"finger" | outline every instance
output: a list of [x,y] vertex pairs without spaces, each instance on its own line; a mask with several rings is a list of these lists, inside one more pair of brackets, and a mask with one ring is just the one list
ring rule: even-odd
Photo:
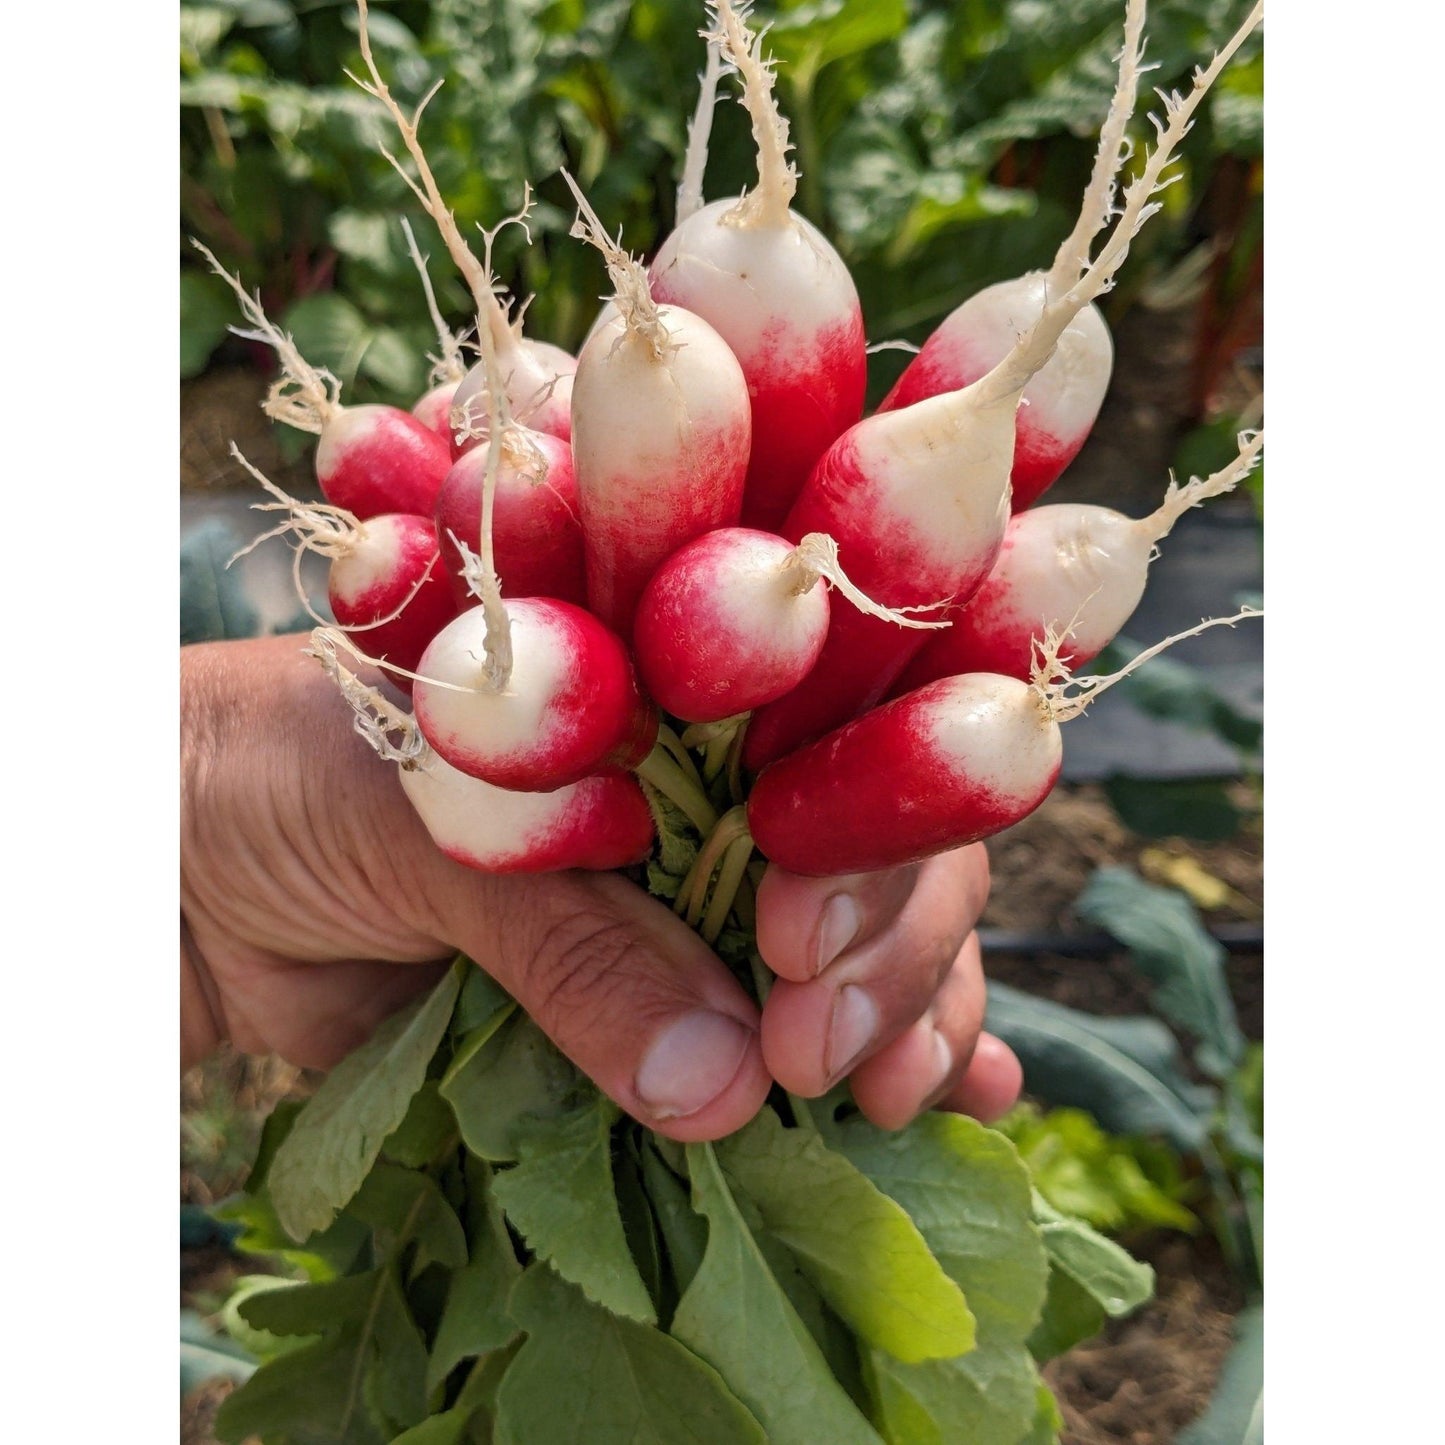
[[[904,1032],[928,1009],[977,919],[987,892],[987,861],[982,848],[976,846],[933,857],[913,870],[912,886],[900,908],[869,935],[845,948],[819,975],[804,982],[782,977],[774,983],[762,1015],[762,1054],[775,1079],[789,1091],[808,1097],[818,1096]],[[809,894],[790,887],[766,900],[774,913],[780,900],[802,906]],[[760,889],[759,928],[764,924],[764,899]],[[817,890],[811,895],[815,903],[826,896]]]
[[1023,1068],[1017,1056],[1004,1040],[982,1031],[966,1071],[933,1105],[938,1109],[970,1115],[984,1123],[991,1123],[1008,1113],[1018,1102],[1023,1086]]
[[627,1113],[661,1134],[686,1142],[719,1138],[743,1126],[760,1110],[771,1084],[759,1047],[757,1009],[716,955],[670,911],[621,877],[607,874],[560,873],[489,880],[507,886],[479,905],[478,876],[452,864],[438,906],[441,932],[497,979],[567,1056]]
[[986,993],[976,932],[965,942],[926,1011],[887,1046],[863,1062],[850,1076],[850,1087],[856,1104],[873,1123],[888,1129],[902,1128],[962,1078],[970,1067],[981,1032]]

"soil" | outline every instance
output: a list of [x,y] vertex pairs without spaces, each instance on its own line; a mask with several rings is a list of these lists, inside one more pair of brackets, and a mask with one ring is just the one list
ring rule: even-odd
[[[988,953],[989,977],[1103,1015],[1147,1012],[1147,991],[1123,955],[1104,948],[1086,956],[1059,943],[1082,928],[1070,912],[1072,901],[1099,864],[1125,862],[1151,877],[1183,857],[1223,887],[1205,917],[1211,923],[1257,930],[1262,916],[1262,842],[1258,826],[1221,845],[1137,838],[1122,825],[1097,787],[1061,786],[1032,817],[989,844],[994,885],[983,925],[995,930],[1060,936],[1052,949]],[[1044,1369],[1065,1417],[1064,1445],[1169,1445],[1207,1403],[1230,1345],[1232,1320],[1245,1301],[1211,1237],[1203,1230],[1195,1237],[1166,1232],[1128,1241],[1130,1251],[1154,1265],[1159,1280],[1153,1301]],[[1104,502],[1136,514],[1154,507],[1178,439],[1192,422],[1184,414],[1193,320],[1187,312],[1157,312],[1135,307],[1116,331],[1119,362],[1114,385],[1092,439],[1056,490],[1058,500]],[[206,1205],[241,1187],[265,1114],[282,1098],[312,1088],[313,1080],[277,1060],[220,1055],[184,1078],[182,1086],[182,1203]],[[182,473],[186,489],[209,490],[247,481],[228,453],[232,437],[254,463],[294,495],[306,495],[311,485],[304,466],[286,462],[258,408],[263,386],[254,372],[228,368],[182,386]],[[254,1260],[241,1265],[219,1244],[182,1251],[181,1303],[205,1312],[215,1308],[233,1274],[256,1269]],[[1227,962],[1242,1029],[1250,1039],[1262,1039],[1263,955],[1256,946],[1235,946]],[[230,1385],[214,1381],[182,1401],[182,1445],[212,1445],[211,1421]],[[1258,393],[1257,377],[1238,366],[1226,379],[1234,412]]]

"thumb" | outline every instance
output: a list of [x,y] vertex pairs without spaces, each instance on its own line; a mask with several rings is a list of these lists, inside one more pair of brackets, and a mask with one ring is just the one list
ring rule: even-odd
[[629,1115],[667,1137],[686,1142],[716,1139],[741,1128],[760,1110],[772,1082],[762,1060],[757,1009],[718,957],[669,909],[620,876],[574,872],[488,878],[457,866],[440,889],[427,890],[439,915],[433,927],[497,979],[566,1055]]

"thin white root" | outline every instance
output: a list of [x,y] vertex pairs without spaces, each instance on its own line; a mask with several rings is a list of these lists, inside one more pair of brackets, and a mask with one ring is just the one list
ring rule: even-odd
[[1259,0],[1245,21],[1207,67],[1196,71],[1192,88],[1187,95],[1159,92],[1166,119],[1150,114],[1157,140],[1140,174],[1125,188],[1122,207],[1101,249],[1069,289],[1046,303],[1039,319],[999,364],[976,383],[976,398],[985,405],[1019,396],[1033,375],[1048,361],[1065,329],[1082,308],[1110,289],[1134,238],[1162,204],[1152,199],[1178,179],[1178,173],[1165,179],[1163,172],[1191,127],[1194,112],[1223,69],[1263,17],[1263,0]]
[[758,158],[758,183],[728,214],[728,219],[739,225],[782,225],[788,220],[790,207],[799,179],[796,167],[789,159],[789,123],[779,112],[773,94],[775,79],[772,62],[763,59],[762,48],[765,30],[753,32],[746,23],[750,16],[751,4],[732,5],[729,0],[709,0],[716,24],[706,36],[739,75],[743,84],[742,103],[749,115]]
[[400,223],[406,237],[408,249],[421,281],[431,319],[437,335],[440,351],[438,355],[427,357],[433,363],[428,379],[435,387],[447,382],[459,382],[468,368],[463,356],[461,337],[451,331],[441,314],[427,268],[427,258],[421,254],[408,220],[402,216]]
[[238,276],[226,271],[211,251],[198,240],[191,238],[192,244],[206,259],[212,271],[229,285],[237,297],[242,313],[254,329],[250,332],[231,327],[233,333],[246,339],[260,341],[274,350],[282,367],[282,376],[269,387],[263,409],[267,415],[299,430],[317,435],[340,407],[341,383],[329,370],[312,367],[301,355],[292,338],[272,324],[262,308],[259,296],[247,293]]
[[908,628],[919,629],[943,629],[953,625],[949,620],[924,621],[906,614],[918,612],[935,611],[949,604],[945,601],[899,609],[889,609],[874,601],[850,581],[838,561],[838,543],[826,533],[807,533],[782,564],[785,575],[792,577],[791,592],[800,596],[808,592],[821,577],[865,614]]
[[1171,477],[1165,497],[1160,507],[1137,525],[1147,530],[1152,540],[1157,541],[1167,535],[1183,514],[1206,500],[1231,490],[1254,470],[1258,463],[1265,435],[1262,430],[1241,432],[1238,437],[1239,453],[1230,464],[1205,478],[1192,478],[1182,486]]
[[703,206],[703,183],[719,82],[726,68],[718,46],[707,32],[701,32],[707,43],[706,66],[700,81],[699,99],[688,127],[683,174],[678,188],[676,204],[676,224],[680,225]]
[[1050,270],[1047,291],[1053,295],[1072,287],[1088,264],[1090,244],[1113,212],[1115,187],[1120,167],[1127,158],[1126,137],[1128,123],[1133,114],[1142,67],[1142,35],[1145,16],[1145,0],[1128,0],[1124,25],[1124,37],[1116,85],[1101,131],[1092,171],[1073,230],[1060,245]]
[[359,25],[359,44],[369,80],[364,80],[348,72],[348,77],[387,109],[418,172],[417,179],[412,178],[393,155],[383,150],[383,155],[398,173],[437,226],[450,255],[467,284],[477,311],[478,335],[490,334],[495,342],[513,338],[511,323],[488,264],[484,266],[465,243],[451,209],[446,205],[419,142],[418,129],[424,110],[441,86],[441,79],[429,90],[408,119],[382,79],[373,56],[369,37],[367,0],[356,0]]
[[613,241],[570,173],[564,167],[562,175],[572,192],[579,208],[579,215],[570,232],[572,236],[593,245],[603,257],[609,277],[614,285],[614,299],[629,331],[648,345],[655,360],[660,361],[677,349],[660,317],[657,305],[652,296],[646,269],[621,247],[620,240]]
[[413,718],[396,707],[377,690],[367,686],[341,662],[337,654],[338,645],[361,662],[370,663],[337,629],[323,626],[313,630],[308,655],[315,657],[353,711],[355,731],[385,760],[395,762],[406,768],[413,768],[425,760],[431,751]]
[[920,345],[901,339],[869,343],[865,348],[865,353],[870,355],[886,351],[901,351],[911,354],[918,354],[921,350]]
[[1245,607],[1231,617],[1206,619],[1194,627],[1166,638],[1140,653],[1116,673],[1100,676],[1074,677],[1059,657],[1068,632],[1061,634],[1051,626],[1047,628],[1043,640],[1035,639],[1031,681],[1049,718],[1060,724],[1082,714],[1100,694],[1173,645],[1217,626],[1233,626],[1245,619],[1264,616],[1262,609]]

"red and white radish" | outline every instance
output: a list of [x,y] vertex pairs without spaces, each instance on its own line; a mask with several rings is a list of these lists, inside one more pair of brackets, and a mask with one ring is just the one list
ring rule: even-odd
[[[500,348],[509,401],[517,420],[532,429],[566,441],[571,437],[571,398],[577,359],[555,344],[517,336],[514,345],[504,343]],[[473,367],[456,387],[449,416],[454,456],[460,456],[476,448],[485,438],[486,385],[484,368],[479,364]]]
[[[841,589],[854,605],[877,615],[881,610],[857,592],[838,565],[836,544],[823,534],[809,534],[797,546],[775,535],[748,528],[724,528],[708,533],[676,551],[654,574],[641,599],[634,624],[633,647],[642,681],[649,694],[670,714],[693,724],[719,721],[756,708],[795,688],[813,667],[827,635],[830,606],[828,584]],[[888,619],[907,626],[940,626],[889,613]]]
[[[956,308],[932,333],[879,407],[884,412],[967,386],[998,366],[1024,332],[1040,319],[1049,298],[1063,294],[1080,279],[1088,264],[1090,243],[1112,213],[1115,185],[1140,77],[1145,0],[1128,0],[1117,82],[1101,132],[1091,176],[1073,230],[1060,246],[1049,271],[1031,273],[984,288]],[[1022,390],[1011,479],[1013,511],[1026,509],[1058,478],[1082,448],[1100,409],[1112,374],[1113,344],[1109,329],[1096,305],[1085,305],[1059,335],[1056,349]]]
[[226,272],[214,255],[198,241],[193,241],[214,272],[230,285],[253,331],[236,333],[271,346],[281,363],[282,375],[270,388],[263,408],[268,416],[319,437],[314,460],[316,479],[327,501],[363,519],[391,511],[429,516],[451,459],[447,443],[408,411],[380,404],[341,405],[339,380],[327,370],[309,365],[289,336],[270,323],[258,296],[248,295],[238,277]]
[[601,249],[616,290],[618,314],[593,334],[579,358],[572,399],[574,460],[584,540],[589,608],[624,637],[629,637],[637,601],[654,570],[681,545],[702,534],[738,521],[752,433],[747,383],[729,347],[712,326],[683,307],[654,303],[644,269],[611,240],[574,185],[582,215],[573,231]]
[[[1128,187],[1109,236],[1080,278],[1059,296],[1050,295],[1037,321],[986,375],[964,388],[869,417],[840,437],[819,461],[781,530],[792,539],[814,530],[834,536],[853,582],[882,605],[897,607],[923,594],[965,603],[992,568],[1001,546],[1009,513],[1016,412],[1027,384],[1052,355],[1062,334],[1082,310],[1110,286],[1132,240],[1159,205],[1152,198],[1169,183],[1161,175],[1190,126],[1192,113],[1224,65],[1259,19],[1258,7],[1209,67],[1199,72],[1188,96],[1167,96],[1155,146]],[[862,712],[884,696],[921,646],[923,638],[846,610],[835,611],[826,645],[805,685],[758,712],[748,730],[744,761],[755,770]]]
[[1101,506],[1063,503],[1041,506],[1011,518],[998,563],[947,632],[927,642],[899,680],[894,692],[905,693],[941,677],[973,672],[997,672],[1025,680],[1031,675],[1036,649],[1050,630],[1063,636],[1058,658],[1069,668],[1091,661],[1118,633],[1138,606],[1158,544],[1187,510],[1231,489],[1253,469],[1263,444],[1263,431],[1242,439],[1239,457],[1216,473],[1181,486],[1172,481],[1157,511],[1139,520]]
[[287,511],[289,519],[281,526],[256,538],[239,556],[276,534],[291,533],[297,536],[295,584],[300,598],[307,596],[299,575],[300,558],[308,550],[328,559],[328,600],[336,623],[364,653],[399,670],[394,679],[401,691],[410,692],[409,672],[415,669],[432,638],[458,614],[458,604],[444,576],[435,528],[429,518],[389,512],[362,520],[341,508],[306,504],[288,496],[254,467],[233,444],[232,454],[276,500],[255,505],[255,511]]
[[1044,800],[1058,778],[1062,759],[1061,724],[1081,714],[1100,693],[1172,644],[1216,625],[1231,625],[1257,613],[1247,609],[1230,618],[1213,619],[1153,646],[1110,676],[1072,679],[1057,661],[1057,637],[1051,634],[1031,682],[985,672],[941,679],[882,706],[763,770],[746,803],[748,827],[758,847],[772,863],[805,876],[827,876],[897,867],[992,835],[1024,818]]
[[337,646],[346,642],[324,627],[313,632],[311,649],[354,711],[357,730],[383,758],[398,763],[400,784],[438,848],[459,863],[490,873],[539,872],[573,868],[614,869],[642,861],[652,847],[656,832],[651,810],[637,780],[624,772],[610,769],[549,793],[526,793],[503,790],[452,768],[427,745],[413,719],[397,709],[376,690],[367,687],[337,660]]
[[753,437],[742,520],[748,526],[776,531],[819,455],[862,414],[866,382],[865,338],[858,294],[842,258],[816,227],[790,209],[798,177],[787,159],[788,127],[771,96],[773,77],[761,54],[761,37],[753,37],[727,0],[714,5],[718,26],[711,39],[740,74],[758,153],[758,185],[741,198],[711,202],[681,219],[655,256],[649,272],[655,300],[686,308],[704,318],[721,334],[741,364],[752,406]]
[[[554,436],[515,425],[502,434],[502,457],[497,469],[492,524],[494,562],[506,597],[548,596],[580,604],[585,603],[585,580],[578,496],[570,445]],[[439,491],[434,516],[448,579],[459,600],[465,604],[474,600],[465,572],[465,559],[453,536],[471,546],[479,539],[488,451],[470,449],[453,464]]]
[[492,685],[486,656],[488,623],[484,608],[470,608],[437,634],[421,658],[413,688],[416,720],[429,745],[454,767],[497,786],[518,791],[548,791],[573,783],[605,766],[633,767],[645,758],[656,741],[658,714],[639,689],[632,663],[620,639],[585,609],[551,598],[517,598],[504,603],[510,627],[512,665],[505,687]]

